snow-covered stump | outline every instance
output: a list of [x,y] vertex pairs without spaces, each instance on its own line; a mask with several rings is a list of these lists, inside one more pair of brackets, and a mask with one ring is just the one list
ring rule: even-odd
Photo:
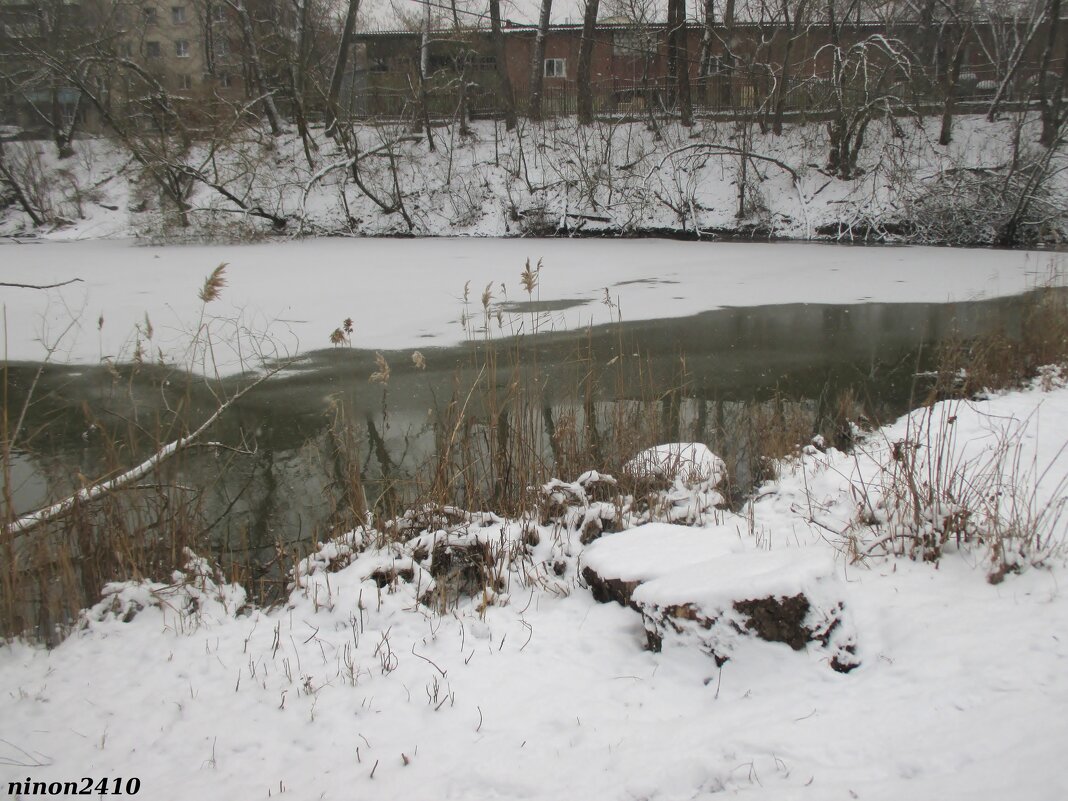
[[845,606],[833,563],[825,553],[812,554],[803,550],[751,551],[734,533],[723,528],[693,529],[667,524],[652,524],[599,540],[584,551],[582,575],[595,598],[602,602],[614,601],[635,609],[642,617],[648,647],[657,652],[668,646],[700,647],[722,666],[748,637],[786,645],[797,652],[814,646],[823,650],[830,666],[838,672],[848,672],[858,665],[855,632]]
[[[390,536],[407,541],[418,535],[426,532],[454,530],[475,523],[475,516],[465,510],[450,505],[426,504],[419,508],[406,510],[401,516],[386,522],[385,529]],[[495,520],[500,521],[495,516],[487,515]]]
[[600,537],[603,533],[620,531],[623,527],[623,512],[628,506],[628,500],[621,495],[616,478],[594,471],[586,471],[573,482],[565,482],[558,479],[552,479],[541,487],[538,512],[541,525],[557,524],[567,529],[580,531],[580,543],[587,544]]
[[688,525],[699,525],[727,505],[720,488],[727,476],[724,462],[701,443],[669,443],[641,451],[624,465],[621,479],[595,471],[587,471],[572,482],[553,479],[540,487],[538,515],[541,526],[556,525],[570,531],[578,531],[580,544],[587,545],[602,536],[653,521],[666,521]]
[[840,602],[816,605],[804,592],[791,596],[771,595],[736,601],[707,608],[695,603],[660,605],[643,602],[635,603],[642,614],[649,650],[662,651],[665,640],[675,638],[684,646],[694,641],[721,666],[733,656],[739,637],[752,636],[767,642],[784,643],[795,651],[805,650],[812,645],[826,650],[829,666],[840,673],[848,673],[859,665],[854,634],[846,629],[844,621],[845,606]]
[[701,443],[670,443],[653,447],[640,452],[624,465],[623,472],[628,477],[635,499],[645,494],[650,500],[650,505],[658,507],[656,516],[674,523],[699,524],[708,513],[726,506],[726,500],[720,489],[727,476],[726,466],[722,459]]
[[97,624],[112,621],[130,623],[147,609],[157,609],[176,631],[193,631],[203,623],[213,623],[243,614],[249,610],[246,591],[239,585],[226,582],[221,570],[185,547],[186,562],[183,570],[172,571],[170,583],[147,580],[132,580],[108,583],[103,587],[101,600],[81,613],[79,627],[85,629]]
[[495,590],[493,579],[493,568],[495,561],[489,544],[473,536],[451,537],[443,538],[436,543],[432,551],[429,571],[436,583],[436,591],[442,611],[447,609],[450,602],[456,603],[463,597],[473,598],[490,588]]

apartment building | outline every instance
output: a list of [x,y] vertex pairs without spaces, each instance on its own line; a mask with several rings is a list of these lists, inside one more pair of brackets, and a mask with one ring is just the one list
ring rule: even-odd
[[239,28],[227,3],[203,0],[0,0],[0,126],[33,133],[68,124],[76,117],[82,130],[98,130],[103,126],[97,106],[87,101],[79,82],[114,114],[137,114],[137,106],[147,95],[145,77],[156,82],[178,102],[186,101],[190,116],[244,100],[246,92]]
[[215,96],[228,100],[238,100],[244,96],[242,60],[235,39],[238,28],[227,5],[221,2],[194,2],[190,0],[144,0],[138,3],[114,3],[114,20],[117,58],[131,60],[151,73],[169,93],[181,96],[205,98]]

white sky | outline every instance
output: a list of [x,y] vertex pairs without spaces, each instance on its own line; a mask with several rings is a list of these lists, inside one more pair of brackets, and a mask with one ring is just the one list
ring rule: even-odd
[[[423,11],[421,0],[363,0],[360,9],[360,26],[364,29],[393,29],[399,27],[417,27]],[[667,0],[601,0],[599,20],[620,16],[659,22],[665,21]],[[520,23],[535,24],[539,17],[541,0],[501,0],[501,17]],[[867,0],[861,10],[865,17],[876,19],[904,13],[915,14],[916,0]],[[1041,7],[1037,0],[972,0],[979,13],[1007,14],[1017,10],[1027,13]],[[735,14],[738,20],[767,18],[775,15],[780,4],[775,0],[736,0]],[[585,0],[552,0],[552,23],[581,23],[585,7]],[[465,23],[476,24],[480,15],[488,22],[488,3],[484,0],[457,0],[457,7]],[[693,20],[703,19],[704,7],[702,0],[687,0],[687,16]],[[430,0],[433,15],[450,16],[451,0]],[[814,13],[822,14],[827,5],[825,0],[810,5]],[[724,0],[716,0],[716,18],[722,19],[725,4]],[[835,0],[842,11],[851,3],[847,0]]]

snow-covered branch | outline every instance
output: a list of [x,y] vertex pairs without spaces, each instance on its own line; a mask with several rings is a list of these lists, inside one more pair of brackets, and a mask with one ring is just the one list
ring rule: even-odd
[[63,517],[80,505],[94,501],[139,480],[153,472],[166,461],[195,442],[206,431],[238,400],[273,376],[287,365],[283,364],[270,369],[263,375],[228,398],[192,433],[166,444],[145,461],[110,480],[97,482],[86,487],[59,502],[19,518],[3,528],[3,538],[13,538],[26,534],[47,523]]

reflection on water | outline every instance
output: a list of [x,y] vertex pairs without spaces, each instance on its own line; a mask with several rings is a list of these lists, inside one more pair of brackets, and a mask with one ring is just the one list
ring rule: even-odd
[[[734,467],[736,485],[744,487],[754,476],[754,460],[741,417],[744,408],[763,403],[770,426],[803,412],[810,434],[848,405],[875,422],[902,414],[919,390],[915,374],[929,365],[934,347],[951,337],[971,337],[992,329],[1018,333],[1024,297],[952,304],[785,305],[712,311],[689,318],[621,324],[577,332],[539,335],[524,358],[538,363],[547,401],[544,417],[546,443],[568,395],[595,366],[618,365],[611,382],[601,384],[584,413],[607,417],[611,406],[645,396],[661,397],[664,439],[705,441]],[[274,542],[309,538],[338,524],[337,493],[343,470],[337,459],[338,448],[353,450],[372,504],[378,497],[382,472],[404,477],[435,448],[434,415],[473,379],[474,344],[461,347],[424,350],[426,369],[418,369],[408,352],[384,353],[392,368],[388,387],[367,381],[375,368],[375,353],[345,348],[313,352],[300,364],[251,393],[222,418],[209,437],[220,445],[199,447],[177,461],[167,479],[202,493],[212,533],[224,550],[256,551]],[[215,411],[214,389],[201,380],[175,376],[145,366],[140,372],[47,368],[26,416],[27,443],[15,459],[9,490],[19,511],[30,510],[102,473],[108,464],[130,465],[145,457],[157,439],[171,439],[179,432],[167,428],[175,413],[193,423]],[[13,365],[8,372],[9,409],[19,409],[37,367]],[[358,440],[339,443],[337,422],[342,416],[362,432]],[[503,357],[494,380],[505,383],[513,373]],[[130,443],[128,450],[115,451],[114,441]]]

